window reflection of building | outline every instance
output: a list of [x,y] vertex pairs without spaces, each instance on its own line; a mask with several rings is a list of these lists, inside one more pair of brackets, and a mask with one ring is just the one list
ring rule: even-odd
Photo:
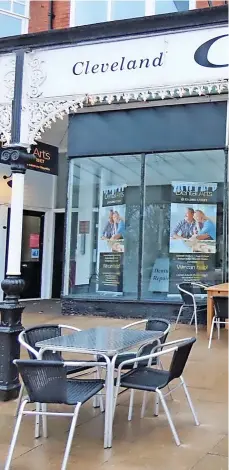
[[[210,151],[175,152],[159,154],[150,154],[145,156],[145,177],[141,180],[141,155],[132,155],[105,157],[75,158],[71,160],[71,172],[70,189],[73,197],[71,230],[68,236],[68,241],[70,245],[71,261],[76,265],[75,282],[71,281],[69,290],[66,294],[80,297],[83,296],[102,297],[97,287],[99,280],[98,247],[98,231],[100,215],[102,189],[110,185],[126,186],[125,192],[126,216],[126,227],[123,269],[123,296],[127,299],[137,299],[139,294],[139,271],[141,275],[140,298],[144,300],[170,300],[173,293],[171,289],[170,217],[171,213],[172,181],[184,182],[183,187],[187,190],[186,181],[192,181],[196,189],[207,190],[210,186],[203,183],[213,183],[212,188],[217,190],[216,250],[209,273],[209,282],[216,283],[222,281],[222,267],[224,254],[223,235],[223,212],[225,159],[223,150],[212,150]],[[86,246],[86,255],[80,255],[80,245],[79,232],[76,226],[77,220],[72,216],[77,213],[79,220],[90,220],[91,233],[87,235]],[[140,193],[144,189],[143,230],[140,229]],[[142,260],[139,259],[139,244],[142,248]],[[114,294],[107,292],[106,296],[111,298]]]

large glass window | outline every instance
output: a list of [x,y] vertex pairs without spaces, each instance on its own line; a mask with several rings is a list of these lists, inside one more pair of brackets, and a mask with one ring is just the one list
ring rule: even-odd
[[222,281],[223,247],[223,196],[225,159],[223,150],[218,151],[180,152],[150,155],[146,155],[145,188],[144,230],[143,242],[142,299],[166,299],[177,294],[176,284],[185,281],[205,281],[216,284]]
[[141,157],[132,155],[130,156],[104,157],[83,158],[71,160],[70,167],[68,220],[67,228],[68,234],[67,257],[65,277],[65,291],[74,296],[99,297],[104,296],[111,297],[120,295],[131,299],[137,299],[138,283],[138,273],[140,194],[141,170]]
[[24,34],[28,32],[29,0],[5,0],[0,2],[0,37],[4,37],[16,35]]
[[67,236],[64,295],[97,298],[112,298],[118,296],[128,299],[149,300],[169,300],[178,296],[177,284],[186,281],[208,282],[214,284],[222,282],[225,255],[225,232],[224,191],[225,157],[223,150],[178,152],[156,154],[82,158],[72,159],[70,163],[68,198]]
[[71,26],[88,24],[125,19],[149,15],[174,12],[187,10],[193,8],[193,4],[194,0],[180,0],[176,1],[168,0],[72,0],[71,9]]

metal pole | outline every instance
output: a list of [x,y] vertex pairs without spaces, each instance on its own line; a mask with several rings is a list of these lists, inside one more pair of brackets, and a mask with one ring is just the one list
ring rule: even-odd
[[12,179],[11,210],[10,217],[9,237],[7,271],[6,278],[2,281],[1,286],[5,296],[5,301],[0,304],[0,313],[1,317],[0,330],[0,345],[1,349],[0,362],[0,401],[6,401],[17,398],[20,390],[20,385],[17,367],[13,364],[13,360],[20,357],[20,346],[18,340],[18,335],[22,331],[21,316],[24,306],[19,303],[20,295],[24,287],[24,282],[21,278],[21,273],[20,269],[21,261],[21,249],[23,208],[24,180],[27,164],[31,158],[27,153],[27,146],[20,143],[21,125],[21,114],[22,94],[24,55],[24,51],[17,51],[16,56],[15,79],[14,98],[12,104],[12,115],[11,144],[3,149],[1,153],[1,161],[7,163],[11,163]]

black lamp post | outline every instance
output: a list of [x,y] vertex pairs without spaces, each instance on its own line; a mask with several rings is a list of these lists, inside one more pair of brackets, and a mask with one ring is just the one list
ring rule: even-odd
[[10,222],[7,269],[6,278],[2,281],[1,286],[5,296],[5,301],[0,304],[0,314],[1,318],[0,329],[0,401],[7,401],[17,397],[20,389],[20,384],[17,370],[12,361],[16,358],[20,358],[20,346],[18,340],[18,335],[22,331],[21,316],[24,306],[18,302],[25,284],[20,274],[22,229],[23,211],[24,179],[27,163],[34,159],[33,155],[28,154],[25,147],[20,144],[12,144],[11,146],[2,150],[1,155],[1,161],[6,163],[11,164],[12,180],[11,213]]
[[20,389],[20,384],[18,374],[16,368],[13,364],[13,359],[20,358],[20,346],[18,340],[18,334],[22,331],[21,316],[24,306],[18,302],[24,287],[24,282],[21,277],[21,251],[22,229],[23,213],[24,181],[27,164],[31,159],[34,160],[33,156],[27,153],[28,145],[21,144],[22,128],[24,131],[24,136],[28,135],[26,121],[21,123],[22,108],[23,71],[24,65],[24,51],[19,49],[16,53],[16,60],[14,90],[14,96],[12,102],[12,111],[11,144],[7,147],[1,149],[1,162],[11,165],[12,179],[11,205],[9,229],[8,254],[6,277],[1,284],[2,289],[5,295],[5,301],[0,304],[0,401],[7,401],[17,397]]

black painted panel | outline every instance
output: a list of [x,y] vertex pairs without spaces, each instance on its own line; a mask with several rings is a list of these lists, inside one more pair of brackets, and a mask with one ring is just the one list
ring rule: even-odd
[[226,102],[206,103],[148,108],[142,109],[127,110],[96,113],[77,114],[70,117],[69,134],[69,144],[68,153],[70,157],[81,156],[125,154],[191,150],[214,149],[225,148],[226,120]]

